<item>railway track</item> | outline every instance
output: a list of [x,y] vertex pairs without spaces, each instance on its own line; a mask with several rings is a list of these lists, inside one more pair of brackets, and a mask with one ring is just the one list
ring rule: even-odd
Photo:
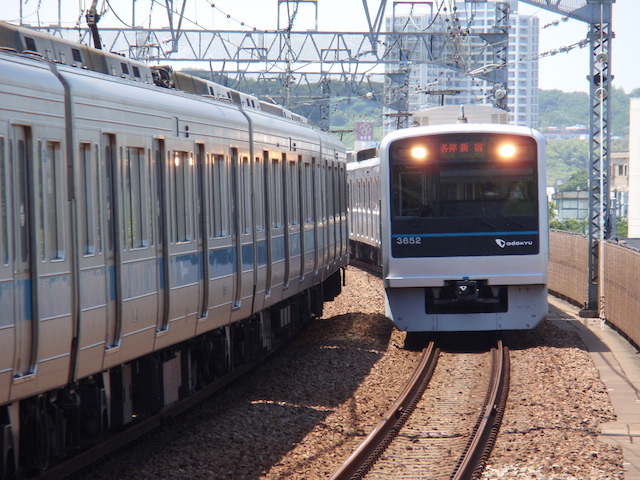
[[[417,468],[424,473],[423,478],[442,478],[442,466],[430,467],[428,457],[454,453],[459,450],[460,454],[454,465],[449,464],[450,473],[443,477],[452,480],[469,480],[479,478],[485,466],[498,433],[508,394],[509,376],[509,350],[498,341],[497,346],[490,351],[490,373],[486,375],[488,387],[478,416],[468,435],[446,432],[440,427],[430,426],[439,434],[423,433],[430,428],[424,422],[444,424],[455,422],[443,412],[460,410],[461,406],[451,403],[445,394],[442,399],[442,410],[432,409],[433,405],[423,405],[419,408],[424,419],[415,421],[411,417],[434,372],[440,353],[432,341],[423,351],[421,360],[409,382],[396,402],[380,422],[342,466],[335,471],[330,480],[359,480],[365,478],[370,471],[374,470],[378,479],[378,463],[386,449],[396,443],[402,444],[390,457],[410,455],[416,442],[437,444],[439,440],[443,445],[434,445],[425,458],[420,450],[414,454],[420,464]],[[411,470],[411,474],[415,475],[414,467],[409,467],[410,462],[402,458],[393,458],[392,462],[403,464],[399,470]],[[478,364],[468,365],[470,380],[478,380],[475,370],[480,368]],[[394,471],[393,478],[401,478],[396,467]],[[418,423],[409,428],[408,421]],[[402,428],[407,424],[407,432]],[[463,437],[468,437],[466,444]],[[435,472],[428,469],[441,470]]]

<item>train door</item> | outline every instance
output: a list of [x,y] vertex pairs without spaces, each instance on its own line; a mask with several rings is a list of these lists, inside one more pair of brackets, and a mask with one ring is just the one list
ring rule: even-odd
[[234,253],[234,267],[233,304],[233,308],[239,308],[241,299],[242,277],[242,250],[240,228],[241,230],[241,216],[239,184],[239,179],[240,171],[238,150],[235,148],[231,148],[231,193],[230,197],[231,203],[231,230],[232,246]]
[[13,284],[14,314],[16,321],[16,348],[14,370],[14,378],[34,374],[36,370],[38,339],[38,303],[33,300],[37,298],[37,282],[33,282],[34,270],[33,221],[35,217],[34,206],[29,194],[29,186],[33,172],[30,166],[33,157],[31,131],[28,127],[14,126],[12,131],[11,152],[13,202],[11,206],[13,220],[14,270]]
[[266,273],[265,296],[271,295],[273,270],[273,252],[272,223],[271,218],[272,212],[270,207],[270,203],[273,199],[271,183],[269,181],[270,170],[269,167],[270,164],[268,151],[263,151],[263,183],[264,195],[262,199],[260,199],[264,205],[265,216],[264,220],[266,240]]
[[166,204],[169,190],[165,143],[164,139],[154,139],[153,146],[153,153],[155,166],[154,170],[155,190],[153,197],[156,205],[155,231],[158,231],[156,250],[156,254],[159,260],[158,265],[158,301],[157,332],[164,331],[168,328],[169,323],[170,301],[169,274],[169,221],[167,215],[168,209]]
[[232,185],[231,203],[232,219],[232,238],[234,250],[235,273],[233,303],[233,309],[240,310],[233,313],[241,319],[244,313],[249,313],[252,306],[250,301],[242,305],[242,300],[252,297],[254,285],[253,223],[252,206],[252,179],[250,158],[240,154],[237,148],[231,148]]
[[210,271],[208,257],[209,246],[208,245],[208,230],[207,226],[208,210],[208,203],[206,200],[209,196],[206,182],[207,176],[205,160],[205,148],[204,144],[198,143],[196,146],[195,158],[197,175],[195,188],[196,188],[196,234],[198,245],[198,250],[201,257],[200,264],[201,268],[200,275],[201,281],[199,291],[199,302],[198,317],[203,318],[208,315],[209,295],[209,287]]
[[[10,163],[7,153],[9,141],[5,125],[0,122],[0,288],[3,293],[11,291],[13,280],[13,258],[9,254],[12,243],[12,230],[10,226],[11,211],[9,206],[11,197],[9,177],[10,173],[9,167]],[[0,373],[0,395],[0,403],[8,402],[11,377],[14,359],[16,317],[14,313],[14,297],[10,294],[2,294],[0,300],[0,344],[7,347],[0,350]]]
[[105,236],[104,242],[106,278],[107,284],[107,321],[106,347],[108,351],[120,345],[122,333],[122,269],[120,240],[116,230],[119,223],[119,214],[117,188],[114,178],[118,178],[117,171],[117,150],[115,134],[102,134],[102,156],[103,164],[101,165],[104,175],[103,187]]

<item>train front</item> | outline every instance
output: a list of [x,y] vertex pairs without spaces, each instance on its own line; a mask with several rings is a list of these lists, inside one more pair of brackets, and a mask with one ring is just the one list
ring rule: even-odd
[[435,127],[420,127],[398,131],[386,137],[380,148],[383,187],[382,204],[383,274],[387,315],[398,329],[411,332],[428,331],[478,331],[532,329],[547,315],[548,216],[545,177],[545,140],[539,132],[527,128],[504,125],[483,125],[461,124]]

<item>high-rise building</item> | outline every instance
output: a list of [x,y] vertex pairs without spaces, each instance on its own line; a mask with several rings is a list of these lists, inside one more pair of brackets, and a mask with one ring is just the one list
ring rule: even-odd
[[[393,107],[401,109],[406,104],[410,113],[433,106],[449,105],[491,104],[496,85],[480,78],[481,74],[502,67],[496,60],[495,49],[478,34],[497,32],[496,23],[507,5],[509,14],[508,47],[506,56],[507,70],[507,101],[510,123],[538,128],[538,56],[539,22],[537,17],[517,14],[517,0],[500,1],[490,0],[471,2],[456,2],[454,9],[434,4],[432,13],[418,15],[404,14],[387,17],[387,32],[424,32],[433,34],[429,39],[427,48],[419,37],[405,36],[399,42],[390,33],[389,57],[398,60],[397,65],[387,68],[387,102]],[[389,110],[392,119],[405,112]],[[391,120],[387,124],[393,131],[395,122]]]

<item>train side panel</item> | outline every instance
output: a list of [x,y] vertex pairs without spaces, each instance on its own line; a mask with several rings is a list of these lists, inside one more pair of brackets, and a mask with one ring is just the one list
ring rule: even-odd
[[[2,140],[0,192],[2,204],[1,218],[2,286],[0,339],[3,347],[0,359],[1,396],[3,400],[29,395],[45,389],[48,384],[66,382],[69,376],[70,348],[72,337],[72,299],[69,294],[71,254],[65,228],[69,222],[69,210],[66,196],[64,114],[64,95],[55,77],[47,68],[34,68],[26,61],[1,63],[2,79],[0,83],[0,102],[8,114],[0,125]],[[33,105],[33,109],[24,109],[25,104]]]

